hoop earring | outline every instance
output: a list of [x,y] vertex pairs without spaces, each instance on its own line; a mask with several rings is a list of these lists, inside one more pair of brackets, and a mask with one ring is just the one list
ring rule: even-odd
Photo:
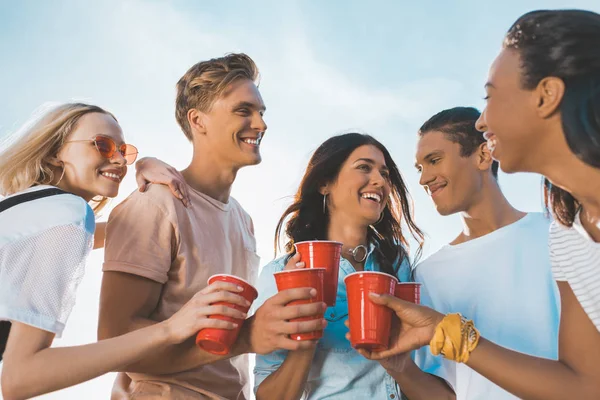
[[62,180],[64,176],[65,172],[65,167],[63,162],[61,160],[62,169],[62,173],[58,181],[52,186],[57,186]]
[[324,194],[323,197],[323,214],[326,215],[327,215],[327,194]]

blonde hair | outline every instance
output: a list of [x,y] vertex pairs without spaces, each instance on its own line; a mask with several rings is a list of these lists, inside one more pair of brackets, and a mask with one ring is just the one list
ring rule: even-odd
[[239,79],[248,79],[256,83],[259,76],[258,68],[250,57],[242,53],[233,53],[222,57],[200,62],[191,67],[177,83],[176,112],[176,119],[188,139],[192,142],[192,133],[187,117],[188,110],[195,108],[203,112],[208,112],[215,101],[226,91],[230,84]]
[[[88,113],[101,113],[110,115],[114,118],[112,114],[97,106],[80,103],[67,103],[54,107],[40,116],[42,117],[33,118],[20,129],[15,140],[7,145],[0,153],[0,194],[4,196],[11,195],[37,185],[56,184],[54,171],[50,159],[56,156],[66,140],[75,129],[80,118]],[[95,213],[105,206],[108,198],[92,199],[92,207]]]

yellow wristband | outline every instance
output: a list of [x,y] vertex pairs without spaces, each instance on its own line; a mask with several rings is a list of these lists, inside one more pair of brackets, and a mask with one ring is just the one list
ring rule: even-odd
[[435,330],[434,335],[430,342],[430,350],[433,355],[442,355],[446,358],[458,362],[465,363],[468,361],[470,354],[476,347],[478,343],[480,334],[474,326],[473,322],[462,317],[459,313],[446,315],[442,321],[437,326]]

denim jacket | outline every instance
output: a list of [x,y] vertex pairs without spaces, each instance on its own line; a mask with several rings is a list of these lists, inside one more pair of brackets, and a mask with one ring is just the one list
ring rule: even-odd
[[[302,398],[314,400],[321,399],[401,399],[401,393],[395,381],[378,362],[366,359],[359,354],[345,337],[348,330],[344,324],[348,317],[348,308],[346,288],[344,279],[348,274],[356,272],[350,262],[342,257],[340,265],[336,306],[327,308],[325,315],[328,324],[323,333],[323,337],[319,340]],[[273,274],[284,269],[287,257],[282,257],[271,262],[262,269],[257,286],[259,296],[254,304],[258,307],[278,292]],[[254,371],[255,383],[255,392],[264,379],[277,370],[284,361],[287,354],[286,350],[279,350],[267,355],[257,355]],[[372,246],[365,261],[364,271],[379,271]],[[397,277],[403,282],[410,281],[410,267],[407,259],[398,268]]]

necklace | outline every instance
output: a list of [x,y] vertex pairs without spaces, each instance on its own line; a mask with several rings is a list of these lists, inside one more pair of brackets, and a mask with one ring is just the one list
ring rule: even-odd
[[361,263],[366,260],[367,254],[367,247],[364,245],[358,245],[358,246],[348,249],[348,254],[350,254],[354,260],[356,262]]

